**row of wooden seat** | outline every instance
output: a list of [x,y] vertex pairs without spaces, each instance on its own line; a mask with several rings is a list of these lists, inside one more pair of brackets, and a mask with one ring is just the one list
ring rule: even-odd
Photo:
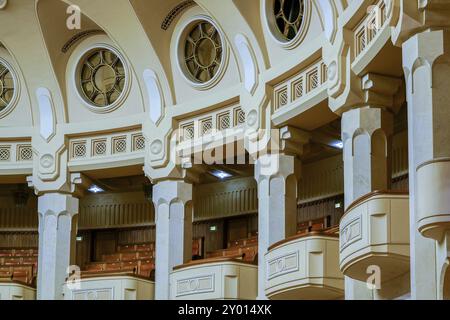
[[152,272],[155,268],[155,264],[154,259],[141,259],[143,260],[138,260],[123,262],[96,262],[90,263],[86,265],[85,270],[82,271],[82,275],[93,275],[99,273],[103,274],[120,272],[121,273],[129,273],[137,275],[148,278],[152,277]]
[[23,265],[34,265],[36,269],[37,268],[38,258],[34,256],[14,256],[10,257],[0,257],[0,266]]
[[238,247],[245,246],[250,246],[254,244],[257,244],[258,240],[258,236],[256,235],[248,238],[236,240],[229,242],[228,243],[228,248]]
[[37,257],[38,255],[38,249],[36,248],[3,248],[1,249],[0,250],[0,257]]
[[9,266],[0,266],[0,281],[14,281],[29,285],[35,285],[37,267],[36,269],[34,265],[11,265]]
[[297,234],[308,234],[309,232],[316,231],[321,231],[330,227],[330,216],[325,216],[327,217],[301,222],[297,224]]
[[217,250],[207,253],[206,256],[207,259],[221,258],[238,259],[247,262],[253,263],[257,263],[258,243],[258,238],[256,234],[249,234],[249,237],[247,238],[235,240],[228,242],[228,247],[225,249]]
[[38,248],[2,248],[0,251],[0,281],[13,281],[22,283],[28,285],[34,285],[37,276],[38,254]]

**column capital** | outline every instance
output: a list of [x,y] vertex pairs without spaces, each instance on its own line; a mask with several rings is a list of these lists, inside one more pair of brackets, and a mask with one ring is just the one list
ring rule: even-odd
[[294,176],[297,180],[300,178],[301,172],[301,161],[297,157],[293,155],[277,154],[267,154],[259,157],[255,164],[255,180],[259,183],[266,179],[270,179],[274,177],[281,177],[286,181],[290,176]]
[[373,106],[377,106],[385,108],[390,108],[394,107],[395,103],[394,99],[395,95],[399,92],[400,87],[402,83],[401,79],[393,77],[372,73],[368,73],[361,78],[361,88],[364,94],[364,101],[365,105]]
[[55,193],[47,193],[39,197],[38,206],[38,212],[41,216],[52,215],[58,216],[62,214],[66,214],[72,216],[72,217],[78,214],[79,210],[79,199],[76,198],[69,194]]
[[285,126],[280,129],[280,145],[282,154],[301,156],[304,152],[304,146],[309,143],[311,138],[311,134],[303,130],[290,126]]
[[153,195],[152,197],[155,207],[159,206],[161,204],[171,204],[178,201],[185,204],[192,200],[192,191],[193,185],[182,180],[164,180],[159,182],[153,186]]

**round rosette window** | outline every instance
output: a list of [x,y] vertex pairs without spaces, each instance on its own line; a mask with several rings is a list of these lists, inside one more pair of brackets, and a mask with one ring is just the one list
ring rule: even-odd
[[220,33],[217,29],[211,22],[204,20],[199,20],[189,26],[184,41],[184,68],[183,68],[189,79],[195,83],[200,84],[210,83],[215,79],[220,72],[223,60],[223,44]]
[[79,87],[83,97],[87,103],[97,108],[109,108],[117,104],[123,93],[126,87],[127,76],[123,62],[118,53],[106,48],[99,48],[88,52],[82,59],[79,70]]
[[11,104],[14,97],[15,91],[15,83],[14,78],[10,70],[6,64],[0,61],[0,112],[6,109]]

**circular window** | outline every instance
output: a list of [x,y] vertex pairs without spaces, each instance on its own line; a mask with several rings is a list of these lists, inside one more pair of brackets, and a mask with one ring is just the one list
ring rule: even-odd
[[273,7],[273,13],[275,17],[275,23],[278,31],[281,37],[286,41],[290,41],[294,39],[300,31],[302,26],[304,17],[305,9],[305,5],[304,0],[275,0]]
[[0,112],[7,108],[10,104],[14,96],[14,79],[12,74],[10,70],[6,65],[1,62],[0,63]]
[[97,107],[108,107],[115,103],[120,97],[125,88],[126,74],[123,63],[117,53],[105,48],[101,48],[89,52],[82,61],[80,69],[79,85],[85,99],[90,103]]
[[193,80],[200,83],[206,83],[210,81],[215,77],[219,70],[222,62],[222,43],[220,35],[214,25],[207,21],[201,20],[192,26],[188,32],[185,40],[184,55],[184,60],[186,68]]

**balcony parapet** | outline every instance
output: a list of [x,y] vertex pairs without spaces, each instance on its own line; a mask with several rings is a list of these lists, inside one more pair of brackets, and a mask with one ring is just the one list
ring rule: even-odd
[[450,158],[442,158],[429,161],[424,163],[417,168],[417,177],[418,217],[417,226],[419,231],[424,236],[438,241],[442,240],[447,230],[450,230],[450,199],[449,195],[450,189]]
[[340,269],[345,275],[357,280],[366,281],[373,271],[370,267],[379,267],[381,272],[381,282],[389,281],[408,272],[410,251],[409,246],[409,194],[405,192],[389,191],[375,191],[358,199],[349,206],[340,222]]
[[311,232],[307,234],[298,235],[286,239],[272,245],[266,255],[265,260],[267,271],[266,287],[265,291],[268,298],[275,299],[335,299],[342,298],[344,294],[344,277],[339,268],[339,238],[332,232]]
[[232,258],[211,258],[193,261],[183,265],[175,267],[170,276],[170,298],[176,300],[197,300],[230,299],[235,300],[242,299],[251,300],[256,299],[257,293],[257,275],[258,277],[257,265]]

